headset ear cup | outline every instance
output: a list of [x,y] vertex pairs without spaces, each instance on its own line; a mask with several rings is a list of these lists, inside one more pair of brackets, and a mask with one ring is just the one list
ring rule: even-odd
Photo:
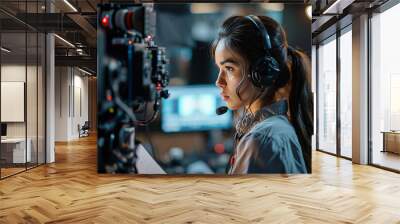
[[274,84],[277,79],[279,75],[280,71],[279,63],[272,57],[267,55],[268,56],[263,57],[256,61],[252,67],[251,72],[251,80],[255,87],[263,88],[268,87]]
[[258,87],[259,88],[263,88],[261,77],[262,77],[262,74],[259,74],[265,69],[261,68],[265,65],[262,64],[264,64],[262,59],[258,59],[252,66],[251,71],[251,80],[254,86]]
[[267,76],[270,81],[271,85],[275,83],[275,82],[278,78],[280,74],[281,70],[280,69],[279,63],[274,58],[270,56],[266,56],[266,60],[268,61],[268,69]]

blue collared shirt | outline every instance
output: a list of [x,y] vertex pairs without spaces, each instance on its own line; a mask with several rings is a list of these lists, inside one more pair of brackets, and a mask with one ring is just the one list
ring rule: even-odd
[[231,162],[229,174],[265,173],[283,173],[287,174],[296,173],[307,173],[307,171],[300,144],[293,126],[289,121],[286,115],[287,109],[287,101],[279,101],[262,109],[267,118],[253,126],[248,133],[241,137],[235,149]]

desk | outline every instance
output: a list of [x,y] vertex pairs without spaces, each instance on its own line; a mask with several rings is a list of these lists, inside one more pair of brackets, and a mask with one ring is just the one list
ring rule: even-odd
[[400,154],[400,131],[385,131],[380,133],[383,133],[383,148],[382,152],[390,152]]
[[[31,148],[32,142],[30,138],[29,139],[28,137],[25,143],[25,138],[7,138],[5,139],[1,139],[1,148],[2,152],[1,153],[2,158],[6,160],[6,163],[20,163],[31,162]],[[26,152],[25,151],[25,145],[27,141],[27,143]],[[27,161],[24,160],[27,158]]]

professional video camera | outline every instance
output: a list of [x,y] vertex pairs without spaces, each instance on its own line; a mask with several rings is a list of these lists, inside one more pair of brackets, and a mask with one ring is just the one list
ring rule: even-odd
[[[168,98],[169,94],[165,88],[170,80],[166,67],[167,63],[165,48],[157,46],[154,42],[156,17],[152,4],[126,4],[122,5],[114,4],[99,5],[98,16],[98,109],[98,173],[137,173],[136,163],[137,159],[137,148],[140,144],[135,139],[135,127],[146,125],[155,119],[160,108],[161,98]],[[147,116],[147,110],[148,104],[153,104],[153,111],[151,116]]]

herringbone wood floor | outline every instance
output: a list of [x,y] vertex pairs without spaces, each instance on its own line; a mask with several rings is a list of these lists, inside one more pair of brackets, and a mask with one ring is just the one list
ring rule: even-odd
[[368,166],[352,165],[351,162],[318,152],[313,153],[313,174],[292,176],[288,177],[277,175],[230,177],[199,176],[183,177],[159,177],[100,175],[96,173],[96,143],[94,137],[66,144],[56,144],[56,163],[40,167],[7,179],[0,181],[0,223],[173,223],[375,223],[400,223],[400,175]]

